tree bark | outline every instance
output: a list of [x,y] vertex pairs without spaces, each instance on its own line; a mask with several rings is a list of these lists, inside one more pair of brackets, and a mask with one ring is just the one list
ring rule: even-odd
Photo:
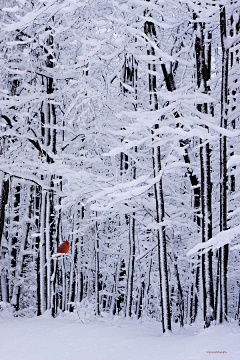
[[[154,190],[156,209],[156,222],[160,225],[157,230],[158,252],[158,264],[160,283],[160,296],[162,323],[162,327],[163,333],[167,331],[171,331],[171,323],[170,308],[169,293],[168,270],[167,258],[166,235],[165,227],[163,224],[165,213],[162,177],[162,175],[159,180],[154,185]],[[152,111],[158,110],[158,104],[156,80],[156,76],[152,74],[156,73],[156,68],[155,64],[150,63],[148,64],[149,74],[149,86],[150,106]],[[160,146],[153,145],[152,150],[153,177],[155,178],[161,174],[161,153]],[[146,21],[144,25],[144,33],[151,38],[156,39],[156,32],[154,24],[152,22]],[[155,56],[155,51],[153,47],[149,45],[148,47],[147,54]],[[154,136],[156,131],[152,130],[153,142],[155,142]],[[155,130],[159,129],[159,124],[155,124]]]
[[[126,309],[126,316],[131,317],[132,315],[133,293],[134,276],[135,266],[136,238],[135,240],[135,211],[131,214],[126,214],[126,221],[129,228],[129,252],[128,271],[127,286]],[[133,55],[126,55],[123,70],[123,79],[122,83],[124,83],[132,87],[133,99],[133,106],[136,111],[138,105],[136,104],[137,98],[137,63]],[[121,175],[128,170],[131,174],[133,179],[136,179],[136,166],[134,161],[129,161],[128,157],[125,153],[121,153],[121,161],[120,165]],[[123,84],[122,89],[124,95],[128,95],[128,91]],[[137,152],[137,147],[135,147],[135,152]]]
[[[136,248],[135,241],[136,243],[135,236],[135,221],[134,217],[130,217],[129,220],[129,258],[128,271],[127,292],[127,294],[126,315],[130,317],[132,316],[133,293],[134,270],[135,266],[135,258]],[[135,215],[134,213],[133,216]]]
[[1,171],[0,172],[0,247],[1,247],[3,231],[5,220],[5,206],[7,205],[9,192],[9,178],[6,178],[5,174]]
[[99,293],[100,289],[100,274],[99,255],[99,237],[98,228],[98,224],[96,221],[95,230],[95,292],[96,310],[96,315],[100,316],[100,297]]
[[15,276],[15,282],[13,288],[11,303],[15,308],[18,311],[20,307],[20,294],[21,286],[19,285],[19,281],[21,284],[21,279],[23,274],[24,268],[24,252],[27,248],[28,239],[30,224],[30,220],[32,208],[32,196],[31,191],[32,191],[30,186],[28,186],[27,202],[28,202],[26,211],[25,220],[23,227],[21,243],[18,252],[16,267]]
[[[229,54],[229,50],[226,44],[227,31],[226,30],[226,11],[224,6],[220,4],[220,30],[222,53],[222,72],[221,95],[221,115],[220,126],[225,129],[227,129],[228,113],[228,76]],[[227,141],[226,136],[220,134],[220,232],[226,230],[227,230],[227,180],[228,182],[227,173]],[[218,297],[219,315],[218,322],[221,323],[225,320],[227,320],[228,313],[227,294],[227,273],[228,267],[229,245],[227,244],[219,249],[219,299]]]
[[[200,157],[201,179],[201,213],[202,217],[201,222],[202,238],[202,242],[208,241],[212,236],[212,206],[211,201],[212,192],[211,175],[210,152],[209,142],[206,143],[200,139]],[[205,24],[201,22],[195,22],[194,27],[196,36],[195,45],[196,62],[197,84],[198,88],[202,88],[204,93],[208,93],[209,88],[207,84],[211,70],[210,68],[211,64],[210,60],[212,56],[208,53],[212,50],[209,44],[206,50],[205,39]],[[212,252],[211,250],[206,254],[202,254],[201,258],[202,266],[202,283],[203,305],[203,318],[205,327],[209,327],[214,317],[214,296],[213,285],[212,262]],[[198,111],[207,114],[208,112],[208,105],[206,104],[198,104],[197,107]],[[197,20],[197,17],[194,13],[194,20]]]

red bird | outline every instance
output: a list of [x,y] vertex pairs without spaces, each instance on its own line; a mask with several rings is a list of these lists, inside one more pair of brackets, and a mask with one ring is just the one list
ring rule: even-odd
[[[67,239],[65,242],[64,242],[58,247],[57,252],[57,253],[61,253],[61,254],[63,253],[67,253],[69,251],[70,245]],[[58,258],[57,256],[57,260],[58,262]]]

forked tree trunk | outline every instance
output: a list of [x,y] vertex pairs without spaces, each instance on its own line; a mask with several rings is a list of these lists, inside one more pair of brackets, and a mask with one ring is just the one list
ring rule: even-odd
[[[126,214],[126,221],[129,228],[129,257],[128,266],[127,285],[126,308],[126,316],[132,317],[133,293],[134,276],[135,266],[135,254],[136,250],[135,227],[135,212],[130,214]],[[131,86],[132,90],[133,102],[133,108],[137,109],[136,103],[137,97],[137,63],[133,55],[126,55],[124,64],[123,69],[123,78],[122,82],[123,84],[122,88],[123,94],[127,96],[129,92],[124,86],[124,84]],[[121,162],[120,165],[121,175],[124,175],[124,172],[129,171],[131,174],[133,179],[136,179],[136,166],[134,161],[129,161],[128,157],[125,153],[121,153],[120,158]],[[135,152],[137,152],[137,147],[135,147]]]
[[[201,179],[201,213],[202,217],[201,222],[202,238],[202,242],[208,241],[212,236],[212,208],[211,199],[212,189],[211,178],[210,149],[209,142],[205,142],[200,139],[200,157]],[[205,41],[205,24],[201,22],[195,22],[194,27],[196,39],[195,42],[196,69],[197,77],[197,84],[198,88],[202,88],[204,93],[208,93],[208,87],[207,82],[209,79],[211,63],[210,61],[211,57],[209,53],[211,50],[210,45],[207,52]],[[203,307],[203,318],[205,327],[209,327],[214,317],[214,295],[213,286],[212,263],[212,249],[205,254],[202,254],[201,261],[202,259],[202,285]],[[198,104],[196,109],[205,114],[209,113],[207,104]],[[194,19],[197,20],[197,18],[194,13]]]

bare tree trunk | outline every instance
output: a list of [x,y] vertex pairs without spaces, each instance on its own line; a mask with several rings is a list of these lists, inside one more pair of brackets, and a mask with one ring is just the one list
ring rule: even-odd
[[42,191],[41,194],[41,210],[40,231],[40,242],[39,246],[40,268],[40,301],[41,315],[46,311],[47,307],[47,300],[46,295],[47,297],[46,280],[46,266],[45,268],[46,260],[46,240],[45,236],[46,228],[46,191]]
[[[194,221],[197,225],[197,232],[199,232],[201,228],[201,222],[200,203],[201,195],[200,182],[197,176],[194,172],[192,168],[188,148],[189,140],[180,139],[179,144],[180,142],[180,147],[184,148],[184,153],[183,157],[186,164],[190,164],[187,168],[189,179],[191,183],[193,195]],[[189,311],[189,319],[190,323],[194,322],[197,316],[198,308],[198,304],[200,284],[199,273],[200,275],[199,266],[195,267],[197,269],[191,268],[192,278],[195,276],[195,280],[192,283],[190,287],[190,291],[189,295],[190,297],[188,309]],[[174,77],[172,72],[167,72],[165,64],[161,64],[162,70],[164,77],[165,83],[168,91],[173,92],[176,88]],[[181,118],[177,111],[174,114],[175,118]],[[178,126],[182,126],[179,123]]]
[[[171,331],[171,322],[170,309],[169,292],[168,273],[167,256],[166,237],[165,228],[162,224],[164,220],[165,212],[163,191],[162,176],[154,185],[154,189],[156,208],[156,222],[160,225],[157,230],[158,248],[158,260],[160,284],[160,298],[162,317],[162,325],[163,333],[168,330]],[[148,64],[149,74],[149,89],[151,110],[154,111],[158,110],[158,103],[156,83],[156,76],[152,74],[156,73],[156,68],[155,64],[150,63]],[[153,145],[152,150],[153,177],[156,178],[161,174],[161,155],[160,146]],[[156,32],[154,24],[152,22],[146,21],[144,25],[144,33],[152,38],[156,39]],[[149,50],[147,50],[148,55],[152,55],[155,56],[155,51],[153,47],[149,45]],[[154,142],[155,131],[152,129],[153,141]],[[156,130],[159,128],[159,123],[154,126]]]
[[[211,181],[210,148],[209,143],[204,144],[202,140],[200,140],[200,156],[201,178],[201,210],[202,218],[201,222],[202,236],[202,242],[208,241],[212,236],[212,207],[211,200],[212,186]],[[207,51],[205,44],[205,24],[201,22],[196,22],[194,28],[196,36],[195,45],[196,62],[197,82],[198,88],[203,88],[203,92],[206,93],[209,91],[207,84],[211,72],[210,65],[211,67],[209,51],[211,51],[211,47],[209,45]],[[214,297],[213,286],[212,263],[212,251],[210,250],[206,255],[202,253],[202,283],[203,305],[203,318],[205,327],[209,327],[214,317]],[[208,108],[207,104],[201,104],[196,107],[202,113],[208,113]],[[194,19],[197,20],[197,18],[194,13]]]
[[14,215],[13,224],[15,229],[11,240],[11,256],[12,258],[11,263],[12,273],[15,278],[16,265],[17,263],[17,250],[18,234],[19,236],[18,230],[19,216],[20,198],[21,186],[17,185],[16,187],[13,187],[15,191],[14,198],[14,202],[13,206],[15,217]]
[[[220,4],[220,30],[222,50],[222,72],[221,95],[221,119],[220,126],[225,129],[227,129],[228,113],[228,76],[229,54],[229,50],[226,46],[226,39],[227,35],[226,26],[226,11],[224,6]],[[227,141],[226,136],[220,134],[220,231],[223,231],[227,229],[227,155]],[[227,298],[227,273],[228,265],[229,245],[227,244],[219,249],[219,299],[218,297],[219,303],[219,315],[218,322],[222,323],[224,319],[227,320],[228,311]]]
[[76,293],[77,279],[77,275],[76,270],[78,254],[77,249],[78,238],[74,239],[73,239],[71,247],[72,249],[72,258],[70,270],[69,292],[69,302],[71,303],[69,307],[69,311],[72,312],[73,312],[74,308],[73,303],[76,302],[76,297],[77,291]]
[[[211,199],[211,194],[210,161],[210,155],[209,142],[205,146],[201,146],[200,151],[201,173],[201,192],[202,214],[202,242],[205,242],[212,237],[212,222]],[[202,254],[202,278],[203,300],[203,316],[205,324],[205,327],[209,327],[214,317],[214,309],[213,286],[212,261],[212,249],[205,254]]]
[[[37,316],[41,316],[41,278],[40,251],[40,247],[41,237],[37,236],[35,241],[35,245],[37,253],[36,258],[36,267],[37,275],[36,273],[37,279],[36,278],[37,285]],[[33,216],[35,219],[35,227],[38,234],[40,231],[40,226],[41,216],[40,218],[41,210],[41,191],[39,186],[34,186],[33,199]]]
[[[128,280],[127,285],[128,283],[127,292],[127,300],[126,311],[126,315],[130,317],[132,316],[133,293],[133,282],[134,278],[135,258],[135,251],[136,253],[135,244],[136,240],[135,239],[135,221],[134,217],[129,217],[129,247],[130,251],[129,255],[128,276]],[[135,215],[134,213],[133,216]]]
[[[234,131],[236,128],[236,122],[239,121],[239,116],[238,112],[237,101],[239,93],[239,80],[236,72],[235,78],[232,82],[232,85],[228,87],[232,89],[229,89],[230,96],[228,101],[229,105],[230,115],[231,123],[231,127]],[[231,0],[231,4],[233,7],[232,13],[230,19],[231,23],[231,27],[230,32],[231,39],[238,38],[240,31],[240,10],[235,7],[238,2],[237,0]],[[229,65],[230,69],[234,71],[234,69],[239,67],[240,59],[240,53],[239,49],[231,49],[229,56]],[[240,285],[238,280],[236,284],[238,295],[238,300],[236,312],[236,319],[237,317],[239,326],[240,326]],[[236,190],[236,180],[235,175],[233,172],[230,176],[230,193],[233,194]],[[238,205],[235,200],[230,199],[228,212],[231,219],[231,214]],[[234,156],[235,150],[235,142],[231,142],[229,148],[230,146],[230,156]],[[232,46],[239,45],[240,41],[236,40]],[[236,166],[233,166],[232,170],[234,171],[236,170]],[[236,146],[238,146],[238,140],[236,140]]]
[[[135,252],[136,246],[135,231],[135,211],[131,214],[126,214],[126,221],[129,228],[129,255],[128,270],[127,287],[126,310],[126,316],[132,317],[133,290],[134,277],[135,265]],[[137,97],[137,63],[133,55],[126,55],[124,64],[123,69],[123,79],[122,83],[124,83],[132,87],[133,103],[133,107],[137,110],[137,103],[136,105]],[[136,180],[136,166],[133,160],[129,165],[129,160],[127,155],[121,152],[121,161],[120,165],[121,175],[124,175],[124,171],[126,172],[127,170],[131,171],[132,178]],[[124,95],[127,95],[129,91],[122,85],[122,90]],[[135,147],[135,152],[137,152],[137,147]]]
[[29,230],[30,226],[30,221],[32,206],[32,199],[31,188],[33,187],[28,186],[27,193],[27,203],[28,201],[26,212],[25,221],[23,227],[22,236],[22,240],[19,249],[17,259],[15,275],[15,282],[13,288],[11,303],[15,308],[17,310],[19,310],[20,305],[19,301],[20,297],[20,292],[21,288],[19,284],[21,284],[21,280],[24,268],[24,252],[27,248]]
[[4,225],[5,219],[5,206],[6,206],[8,201],[9,187],[9,178],[6,178],[4,173],[1,170],[0,172],[0,248],[1,246],[2,238]]
[[183,327],[184,325],[184,301],[183,292],[180,280],[180,277],[178,269],[177,258],[178,257],[174,256],[174,270],[177,282],[178,292],[178,299],[179,309],[180,317],[179,315],[180,322],[180,326]]
[[95,230],[95,292],[96,310],[96,315],[100,316],[100,297],[99,293],[100,287],[100,274],[99,255],[99,237],[98,228],[98,224],[96,221]]
[[[4,258],[4,252],[2,246],[3,238],[3,234],[5,219],[5,208],[8,202],[9,188],[9,178],[6,178],[4,173],[0,170],[0,260]],[[8,296],[9,292],[8,287],[8,283],[6,270],[2,269],[1,274],[1,282],[0,280],[1,288],[1,300],[7,302],[9,301]]]
[[[52,190],[47,190],[41,191],[41,223],[40,221],[41,236],[39,248],[39,263],[38,267],[40,272],[39,280],[40,284],[40,293],[38,296],[38,301],[40,301],[41,314],[47,309],[52,311],[52,314],[56,314],[56,304],[55,293],[57,277],[59,272],[54,265],[54,261],[51,260],[51,256],[53,251],[54,246],[57,242],[56,216],[55,211],[54,181],[55,179],[55,175],[51,175],[44,178],[44,180],[48,182]],[[56,154],[56,135],[56,114],[55,105],[52,104],[49,96],[41,105],[41,127],[42,143],[47,147],[51,148],[52,153]],[[49,35],[46,46],[51,49],[44,64],[50,69],[54,67],[53,42],[53,36]],[[42,83],[46,88],[46,94],[51,95],[54,91],[53,78],[44,76],[42,79]],[[44,156],[47,163],[53,163],[53,159],[46,154],[40,154]],[[62,239],[58,239],[61,243]],[[57,221],[60,222],[59,217]],[[60,216],[61,212],[57,215]]]

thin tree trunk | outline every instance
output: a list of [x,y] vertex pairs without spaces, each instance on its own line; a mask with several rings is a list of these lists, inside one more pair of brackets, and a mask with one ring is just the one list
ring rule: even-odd
[[[128,283],[127,294],[127,298],[126,315],[130,317],[132,316],[133,293],[133,283],[134,277],[135,259],[135,255],[136,251],[135,244],[136,240],[135,239],[135,218],[133,217],[129,217],[129,246],[130,252],[129,256],[128,275],[128,280],[127,285]],[[133,216],[135,215],[133,212]]]
[[[36,258],[36,267],[37,275],[36,273],[37,279],[37,316],[41,316],[41,266],[40,261],[41,263],[40,256],[40,249],[41,237],[37,236],[35,241],[35,245],[37,253]],[[41,210],[41,198],[42,194],[39,186],[34,186],[33,203],[33,216],[35,219],[35,226],[38,233],[40,232],[41,216],[40,218]]]
[[174,269],[177,282],[178,292],[178,299],[179,309],[180,317],[179,315],[180,321],[180,326],[183,327],[184,325],[184,302],[182,286],[181,285],[179,271],[178,272],[177,258],[178,257],[174,256]]
[[46,310],[47,306],[47,302],[46,297],[47,296],[46,289],[46,270],[45,266],[46,262],[46,233],[45,235],[46,229],[46,191],[42,191],[41,196],[41,212],[40,231],[41,235],[40,236],[39,254],[40,260],[40,300],[41,314],[43,314]]
[[[222,50],[222,72],[221,95],[221,120],[220,125],[222,128],[227,129],[228,113],[228,74],[229,54],[229,50],[225,43],[227,34],[226,27],[226,11],[224,6],[220,4],[220,30]],[[220,134],[220,231],[223,231],[227,229],[227,141],[226,136]],[[229,245],[227,244],[219,249],[219,256],[220,260],[219,265],[220,266],[219,273],[219,305],[220,309],[218,322],[222,323],[224,319],[227,320],[228,311],[227,296],[227,275],[228,263]]]
[[100,285],[100,276],[99,257],[99,240],[98,235],[99,237],[98,230],[98,225],[96,221],[95,232],[95,292],[96,310],[96,315],[100,316],[100,297],[99,293]]
[[[212,237],[212,220],[211,201],[211,197],[210,158],[210,154],[209,143],[205,144],[207,145],[201,146],[200,151],[201,173],[201,192],[202,214],[202,242],[205,242]],[[213,286],[212,261],[212,249],[205,254],[202,254],[202,277],[203,299],[203,316],[205,324],[205,327],[209,327],[214,317],[214,309]]]
[[[135,212],[131,213],[133,214],[128,215],[126,214],[127,225],[129,226],[129,256],[128,271],[127,288],[126,311],[126,316],[132,317],[133,290],[133,283],[135,267],[135,251],[136,247],[135,232]],[[122,83],[124,83],[132,87],[133,97],[133,107],[137,110],[137,103],[136,105],[137,97],[137,63],[133,55],[126,55],[123,70],[123,79]],[[120,165],[121,175],[129,169],[132,173],[132,178],[136,180],[136,166],[134,161],[131,162],[131,169],[129,166],[129,160],[127,155],[121,152],[121,161]],[[123,86],[122,90],[124,95],[128,95],[128,90]],[[135,147],[135,152],[137,152],[137,147]]]
[[13,221],[13,225],[15,225],[15,227],[13,235],[11,239],[11,258],[12,256],[11,265],[11,269],[13,277],[15,277],[16,268],[17,260],[17,244],[19,239],[18,238],[19,234],[18,229],[19,217],[20,197],[21,188],[18,184],[14,189],[15,189],[14,200],[14,206],[13,204],[14,209],[14,213],[15,215]]

